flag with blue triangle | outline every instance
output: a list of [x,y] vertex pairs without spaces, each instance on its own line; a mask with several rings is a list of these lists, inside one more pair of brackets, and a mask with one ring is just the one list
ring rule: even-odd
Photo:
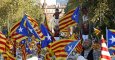
[[74,49],[78,44],[80,41],[81,40],[77,40],[75,41],[74,41],[70,43],[66,46],[65,45],[65,50],[68,54],[68,57]]
[[28,19],[26,21],[27,30],[28,29],[30,33],[34,35],[34,36],[40,40],[40,38],[36,31],[34,29]]
[[79,5],[74,12],[72,16],[72,20],[74,20],[77,24],[79,20],[80,11],[79,13]]
[[27,17],[25,14],[20,23],[20,25],[16,30],[16,32],[23,35],[24,36],[28,36],[28,31],[26,27],[24,25],[26,21]]
[[108,29],[107,32],[107,36],[108,44],[108,48],[113,47],[111,46],[115,46],[115,34],[111,31]]
[[109,29],[106,29],[106,33],[107,41],[108,48],[111,55],[114,54],[115,54],[115,33]]
[[41,48],[43,48],[49,45],[50,42],[52,42],[52,37],[48,30],[46,28],[42,23],[40,27],[41,29],[41,30],[45,37],[45,39],[41,41]]

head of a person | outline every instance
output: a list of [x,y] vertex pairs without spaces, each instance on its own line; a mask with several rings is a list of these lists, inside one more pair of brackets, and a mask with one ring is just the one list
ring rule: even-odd
[[59,9],[57,8],[56,7],[55,12],[59,12]]
[[93,42],[89,39],[88,39],[84,41],[83,44],[83,48],[85,49],[89,49],[91,47],[92,43]]

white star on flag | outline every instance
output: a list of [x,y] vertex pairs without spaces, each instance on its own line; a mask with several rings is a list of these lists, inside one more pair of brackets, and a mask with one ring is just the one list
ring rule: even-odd
[[33,33],[33,29],[28,28],[30,29],[28,30],[32,33]]
[[70,48],[68,50],[69,52],[72,48],[72,45],[67,47]]
[[23,28],[20,27],[18,30],[20,31],[18,32],[22,32]]
[[76,13],[74,16],[75,19],[76,15]]
[[29,50],[29,48],[26,48],[26,50]]
[[113,44],[115,41],[115,37],[111,36],[113,37],[110,39],[112,42]]
[[48,32],[47,35],[48,40],[51,40],[51,36],[49,36]]

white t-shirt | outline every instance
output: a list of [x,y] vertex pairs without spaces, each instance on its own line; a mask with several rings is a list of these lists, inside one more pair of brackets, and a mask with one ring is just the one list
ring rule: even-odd
[[79,55],[77,59],[78,60],[88,60],[83,57],[83,56]]

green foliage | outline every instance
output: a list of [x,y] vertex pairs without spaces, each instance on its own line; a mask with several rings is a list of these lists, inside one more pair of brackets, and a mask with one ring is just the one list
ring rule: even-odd
[[[80,7],[83,8],[81,7],[86,7],[88,10],[88,17],[89,21],[88,19],[89,25],[93,25],[93,26],[89,28],[91,29],[93,27],[99,27],[101,29],[101,33],[105,35],[106,31],[105,33],[106,26],[108,29],[115,29],[115,0],[82,0],[80,3]],[[69,11],[69,10],[74,8],[72,7],[76,8],[75,7],[79,5],[77,5],[78,3],[77,2],[75,3],[75,0],[69,0],[67,7],[65,10],[65,11]],[[71,5],[70,1],[74,1],[73,5],[72,3]],[[74,6],[75,4],[76,6]]]
[[79,5],[79,1],[78,3],[77,0],[69,0],[67,4],[67,8],[66,6],[65,11],[66,14],[69,10],[74,9]]
[[33,18],[38,19],[39,19],[39,15],[44,13],[41,12],[43,12],[41,8],[36,4],[35,5],[36,1],[32,0],[1,0],[0,3],[0,23],[1,25],[0,26],[4,24],[3,22],[7,22],[9,19],[10,26],[14,25],[12,24],[19,20],[21,20],[21,19],[25,13]]

